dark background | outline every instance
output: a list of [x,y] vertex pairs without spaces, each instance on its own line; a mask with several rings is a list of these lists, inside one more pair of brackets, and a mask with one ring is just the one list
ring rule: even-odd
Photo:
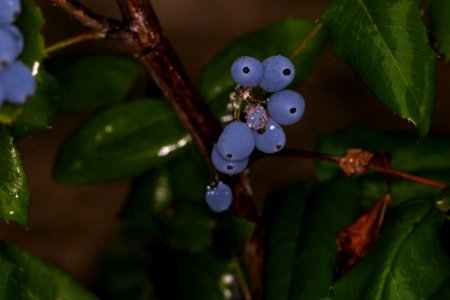
[[[129,180],[85,186],[68,186],[54,183],[51,177],[52,163],[62,138],[89,114],[62,115],[51,127],[17,143],[29,180],[31,195],[30,227],[26,230],[14,224],[0,224],[0,237],[16,243],[73,275],[75,279],[88,286],[92,283],[99,257],[121,230],[117,216],[125,199],[129,186]],[[307,1],[231,0],[227,1],[195,0],[152,1],[165,33],[177,51],[188,72],[195,80],[206,63],[234,38],[267,25],[274,21],[286,16],[302,17],[312,19],[318,18],[325,9],[329,1]],[[316,138],[320,133],[343,129],[352,125],[363,125],[391,131],[414,131],[413,127],[393,114],[375,99],[344,63],[334,58],[329,45],[309,78],[299,89],[306,99],[306,110],[303,119],[296,125],[286,128],[288,147],[294,148],[312,149]],[[301,159],[267,158],[251,166],[251,176],[256,201],[262,201],[267,192],[273,188],[297,180],[310,180],[314,178],[313,162]],[[63,12],[51,6],[48,1],[40,0],[36,2],[41,6],[47,21],[44,32],[47,45],[88,30],[84,28]],[[450,69],[441,59],[437,61],[437,101],[432,126],[433,132],[450,133],[449,115],[450,111]],[[128,52],[127,47],[110,41],[84,42],[68,50],[93,52],[110,51]],[[98,13],[112,17],[121,18],[115,2],[110,0],[81,1]]]

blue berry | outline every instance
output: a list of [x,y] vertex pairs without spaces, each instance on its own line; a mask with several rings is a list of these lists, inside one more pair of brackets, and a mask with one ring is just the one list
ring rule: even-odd
[[305,108],[305,102],[303,97],[298,93],[294,91],[290,90],[282,90],[271,95],[271,96],[268,102],[267,108],[271,118],[277,122],[282,125],[290,125],[300,120],[304,112]]
[[16,41],[14,37],[11,33],[7,28],[6,26],[0,26],[0,69],[1,69],[13,63],[16,58],[17,58],[18,54],[17,50],[18,46]]
[[243,56],[235,60],[231,68],[231,75],[234,81],[241,86],[248,87],[252,87],[258,85],[261,80],[263,76],[263,67],[260,61],[252,57],[247,56]]
[[0,83],[0,107],[1,107],[5,100],[5,94],[3,86]]
[[262,89],[268,92],[276,92],[281,90],[288,86],[293,80],[295,76],[295,68],[292,62],[287,58],[283,56],[280,55],[276,56],[272,56],[266,59],[262,62],[264,69],[264,76],[259,84]]
[[24,39],[22,34],[18,27],[14,25],[5,25],[2,27],[11,34],[16,43],[16,52],[15,56],[17,57],[22,53],[24,46]]
[[257,149],[265,153],[274,153],[280,151],[285,145],[286,141],[286,137],[284,132],[280,125],[275,121],[273,119],[269,118],[264,132],[261,133],[257,131],[254,131],[256,146]]
[[4,24],[13,23],[17,18],[20,13],[21,9],[21,5],[20,0],[1,0],[0,3],[0,24]]
[[266,111],[262,105],[258,104],[256,105],[252,104],[248,104],[245,111],[246,113],[246,122],[249,127],[254,129],[257,130],[264,129],[266,125],[268,117]]
[[205,195],[206,202],[213,212],[222,212],[228,210],[231,205],[232,201],[232,192],[230,187],[226,184],[221,181],[214,187],[207,187],[207,191]]
[[23,104],[26,100],[26,99],[34,94],[36,87],[36,83],[35,79],[32,75],[31,71],[26,65],[19,61],[16,62],[0,71],[0,83],[3,87],[5,91],[5,97],[8,102],[15,104]]
[[247,124],[240,121],[233,121],[226,126],[220,136],[217,143],[217,152],[225,159],[232,161],[239,161],[244,159],[248,157],[254,149],[255,145],[255,141],[254,136],[252,131]]
[[218,152],[216,146],[215,146],[212,151],[211,157],[214,167],[219,171],[225,174],[232,175],[237,174],[243,172],[246,168],[248,164],[249,158],[247,157],[242,160],[238,161],[230,161],[226,159],[223,158]]

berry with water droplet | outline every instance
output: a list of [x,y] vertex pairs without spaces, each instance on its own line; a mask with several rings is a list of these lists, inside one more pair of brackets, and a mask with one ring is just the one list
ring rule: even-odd
[[3,87],[5,92],[5,97],[8,102],[15,104],[23,104],[27,98],[32,96],[35,92],[36,88],[36,82],[30,70],[26,65],[19,61],[16,62],[0,71],[0,83]]
[[274,153],[280,151],[285,145],[286,141],[286,137],[284,132],[280,125],[275,121],[273,119],[269,118],[264,132],[254,131],[256,148],[262,152],[267,153]]
[[205,196],[206,201],[211,210],[215,212],[222,212],[228,210],[231,205],[232,201],[232,192],[230,187],[226,184],[221,181],[219,181],[217,185],[213,187],[208,186]]

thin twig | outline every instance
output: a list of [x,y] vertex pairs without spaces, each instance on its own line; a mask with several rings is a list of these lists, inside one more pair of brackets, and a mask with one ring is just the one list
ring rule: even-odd
[[322,21],[318,20],[314,25],[313,27],[302,41],[294,50],[290,55],[290,59],[292,59],[296,58],[299,54],[303,52],[305,48],[309,45],[310,41],[318,34],[323,27],[323,25],[324,25]]
[[106,36],[102,33],[98,32],[94,31],[95,32],[89,32],[78,35],[61,41],[47,47],[46,49],[46,53],[48,54],[50,53],[61,49],[77,43],[89,40],[100,39],[104,38]]
[[243,299],[248,300],[252,300],[252,297],[248,283],[244,273],[238,260],[235,256],[231,262],[231,268],[235,276],[238,285],[242,293]]
[[110,38],[122,38],[127,35],[126,31],[122,30],[122,23],[116,20],[107,18],[99,15],[95,13],[86,7],[75,0],[49,0],[53,5],[58,7],[63,10],[76,19],[82,24],[87,27],[97,32],[101,33]]
[[[437,181],[422,177],[405,172],[400,171],[387,167],[381,166],[375,162],[371,162],[366,166],[370,169],[382,173],[389,174],[406,179],[419,183],[440,189],[444,189],[448,185]],[[291,157],[310,158],[308,159],[323,160],[338,163],[346,156],[339,156],[326,154],[313,151],[293,149],[284,149],[274,155],[285,157],[286,156]]]

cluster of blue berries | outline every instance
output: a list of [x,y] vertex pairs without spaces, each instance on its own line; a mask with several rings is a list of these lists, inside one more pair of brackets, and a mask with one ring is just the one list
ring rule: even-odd
[[0,106],[6,101],[13,104],[24,104],[28,97],[34,94],[36,87],[36,83],[31,71],[26,65],[17,59],[23,50],[24,44],[24,40],[19,28],[13,24],[19,15],[21,10],[21,5],[20,0],[1,0],[0,3]]
[[[269,57],[262,62],[252,57],[246,56],[241,57],[234,61],[231,68],[231,76],[238,85],[232,98],[235,120],[231,122],[225,127],[213,149],[211,156],[214,167],[223,174],[233,175],[243,172],[247,167],[251,153],[256,149],[264,153],[276,153],[285,147],[286,137],[281,125],[291,125],[300,120],[304,112],[305,106],[304,98],[297,92],[285,89],[294,80],[295,70],[293,63],[286,57],[278,55]],[[232,198],[229,187],[221,181],[213,187],[208,187],[205,199],[212,210],[218,212],[228,209],[231,204]],[[259,99],[252,95],[252,89],[257,86],[264,91],[264,97],[269,93],[273,93],[266,99]],[[244,105],[244,115],[240,114]],[[227,193],[223,192],[226,185]]]

